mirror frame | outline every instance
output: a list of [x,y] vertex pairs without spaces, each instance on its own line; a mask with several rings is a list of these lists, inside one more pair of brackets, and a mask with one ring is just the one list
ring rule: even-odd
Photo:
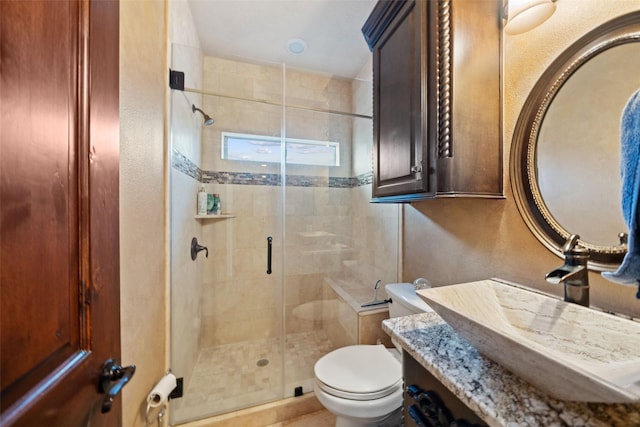
[[[540,242],[558,256],[563,257],[561,249],[571,233],[555,220],[543,200],[537,180],[536,145],[541,124],[552,101],[565,82],[584,64],[599,53],[618,45],[640,41],[640,11],[629,13],[613,19],[599,26],[579,39],[563,52],[542,74],[524,103],[515,127],[511,146],[510,167],[511,184],[518,210],[530,230]],[[579,244],[590,251],[589,269],[600,271],[615,269],[622,261],[626,252],[626,245],[612,246],[602,246],[579,240]],[[579,234],[579,229],[573,232]]]

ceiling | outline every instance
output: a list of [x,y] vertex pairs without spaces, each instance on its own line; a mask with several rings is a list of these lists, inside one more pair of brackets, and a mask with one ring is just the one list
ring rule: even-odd
[[[360,30],[378,0],[188,0],[190,5],[201,47],[205,55],[256,62],[266,62],[283,63],[292,68],[308,70],[349,78],[355,77],[370,58],[370,53]],[[295,38],[305,40],[307,47],[303,54],[295,55],[287,51],[288,40]]]

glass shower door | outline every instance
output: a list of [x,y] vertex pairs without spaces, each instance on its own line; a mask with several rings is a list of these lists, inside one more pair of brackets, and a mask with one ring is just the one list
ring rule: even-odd
[[[173,90],[171,96],[171,306],[171,369],[176,376],[184,378],[184,397],[172,401],[171,424],[182,423],[281,399],[283,395],[283,340],[282,279],[283,213],[280,151],[282,128],[282,71],[280,66],[254,65],[211,57],[201,57],[198,69],[198,53],[183,46],[174,46],[172,69],[185,71],[185,91]],[[221,214],[196,215],[196,194],[202,186],[209,195],[217,194],[221,201]],[[208,249],[208,257],[201,251],[193,261],[189,250],[192,237]],[[267,273],[268,237],[272,244],[271,274]],[[203,114],[192,107],[197,107],[214,120],[213,125],[205,126]]]
[[[313,366],[319,357],[338,347],[363,342],[360,319],[363,315],[360,305],[372,299],[374,282],[390,283],[398,280],[399,206],[369,203],[371,192],[371,82],[286,69],[281,65],[262,65],[212,57],[202,57],[192,49],[174,45],[172,70],[185,71],[185,90],[171,92],[171,369],[176,376],[184,378],[184,397],[172,400],[171,424],[178,424],[271,402],[313,390]],[[219,194],[223,215],[195,216],[197,192],[202,185],[208,194]],[[209,249],[191,260],[189,248],[193,237]],[[383,310],[369,320],[379,330]],[[272,244],[271,268],[267,265],[269,236]],[[205,127],[204,113],[216,122]],[[386,298],[382,288],[378,297]]]
[[[360,343],[376,343],[378,339],[390,339],[381,331],[380,322],[387,315],[385,306],[374,307],[370,310],[360,306],[373,298],[373,287],[377,280],[387,283],[396,282],[398,277],[398,250],[399,228],[397,206],[371,205],[371,155],[373,130],[371,115],[372,89],[370,72],[364,79],[349,79],[287,68],[285,75],[285,123],[286,157],[284,274],[285,330],[285,396],[291,396],[300,391],[313,391],[314,365],[319,358],[338,347]],[[362,330],[377,330],[367,337]],[[381,288],[379,298],[386,299],[385,291]]]
[[[287,158],[285,197],[285,246],[284,250],[285,314],[285,361],[287,368],[285,374],[285,394],[292,397],[297,391],[308,392],[313,390],[314,364],[322,356],[342,344],[355,344],[355,323],[340,325],[336,324],[340,304],[329,291],[330,280],[342,271],[344,261],[350,257],[353,245],[350,230],[350,210],[349,166],[350,152],[349,118],[318,111],[287,107],[285,111],[286,122]],[[288,71],[286,75],[287,93],[295,93],[295,81],[307,81],[300,84],[318,84],[315,76]],[[341,340],[333,336],[341,331],[348,336]],[[345,330],[336,326],[346,326]]]

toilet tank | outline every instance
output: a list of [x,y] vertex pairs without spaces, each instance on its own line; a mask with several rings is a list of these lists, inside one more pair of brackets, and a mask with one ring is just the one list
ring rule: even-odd
[[416,293],[413,284],[409,283],[393,283],[385,285],[386,292],[391,301],[388,306],[389,308],[389,317],[392,318],[433,311]]

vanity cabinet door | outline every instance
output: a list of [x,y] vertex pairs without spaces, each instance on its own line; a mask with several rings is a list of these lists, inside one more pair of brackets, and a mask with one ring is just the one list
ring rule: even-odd
[[431,156],[426,142],[431,128],[429,119],[432,109],[426,104],[429,97],[429,79],[427,35],[427,9],[433,2],[417,1],[380,1],[362,30],[373,52],[374,127],[373,174],[373,198],[412,194],[433,195],[435,190],[432,167],[429,163]]

